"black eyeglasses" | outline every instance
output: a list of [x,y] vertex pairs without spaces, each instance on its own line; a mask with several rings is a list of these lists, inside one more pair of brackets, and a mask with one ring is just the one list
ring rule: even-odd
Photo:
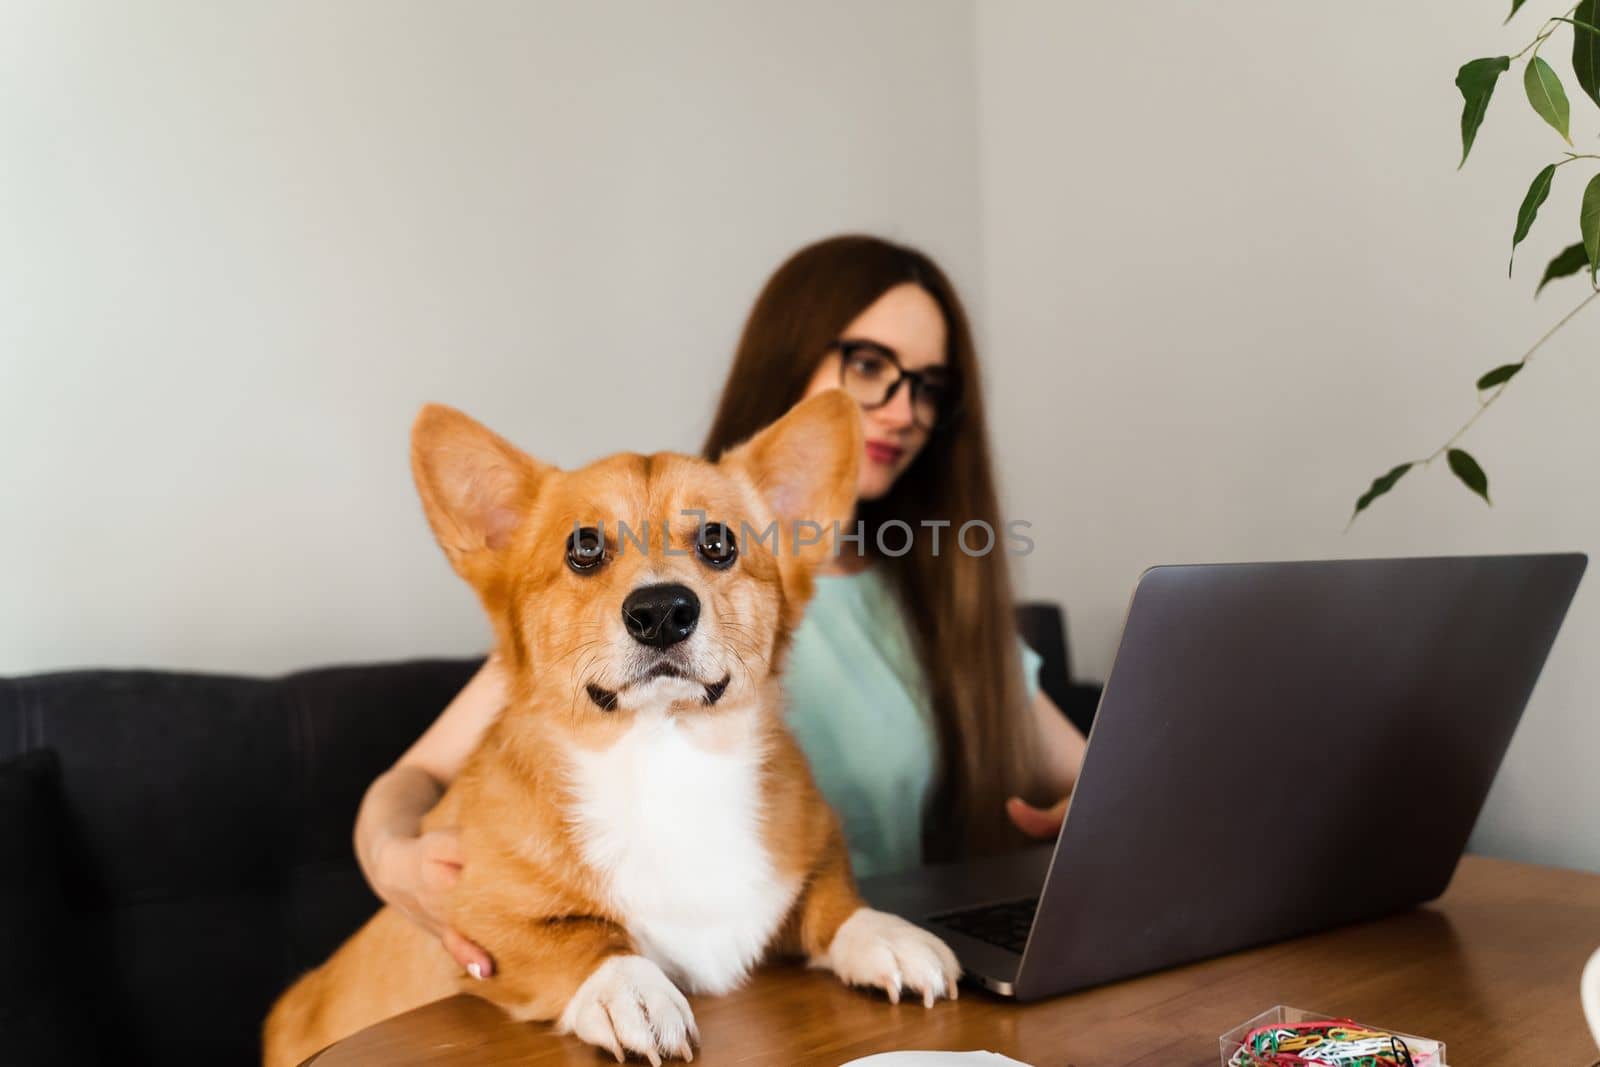
[[958,393],[946,367],[942,365],[929,367],[921,371],[906,371],[893,349],[871,340],[840,339],[833,342],[828,349],[840,353],[840,386],[868,411],[879,408],[891,402],[902,384],[909,382],[913,424],[925,431],[931,431],[952,421],[960,407]]

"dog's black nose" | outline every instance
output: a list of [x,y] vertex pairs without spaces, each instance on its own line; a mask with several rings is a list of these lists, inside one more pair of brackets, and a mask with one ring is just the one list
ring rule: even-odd
[[694,632],[700,612],[700,602],[693,591],[681,584],[667,583],[640,587],[631,592],[623,602],[622,613],[627,630],[637,641],[658,648],[665,648],[684,640]]

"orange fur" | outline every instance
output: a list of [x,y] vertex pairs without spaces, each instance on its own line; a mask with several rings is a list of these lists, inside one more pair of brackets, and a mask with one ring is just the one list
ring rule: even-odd
[[[715,465],[679,454],[617,455],[570,473],[541,465],[457,411],[425,407],[413,431],[412,467],[427,517],[450,562],[482,598],[509,674],[508,704],[423,826],[457,828],[465,861],[449,922],[496,959],[495,976],[482,982],[462,977],[437,940],[385,907],[326,962],[283,994],[264,1024],[267,1067],[289,1067],[362,1026],[462,990],[490,999],[519,1020],[556,1020],[604,961],[642,952],[628,915],[616,906],[610,872],[591,863],[572,777],[576,759],[610,751],[632,728],[635,713],[626,705],[605,712],[585,692],[586,681],[616,686],[615,659],[629,645],[620,637],[619,604],[639,584],[670,581],[688,584],[700,598],[707,645],[728,671],[727,693],[711,706],[678,699],[663,712],[690,747],[703,753],[758,752],[759,836],[776,883],[795,886],[793,900],[767,940],[768,951],[794,952],[825,963],[836,932],[860,907],[838,822],[816,789],[802,754],[782,723],[777,669],[812,588],[811,575],[828,543],[795,550],[785,529],[779,552],[741,537],[736,565],[719,571],[690,554],[668,555],[657,523],[670,520],[673,550],[691,549],[695,530],[684,509],[701,509],[709,520],[764,531],[770,522],[846,520],[852,511],[861,428],[853,402],[836,392],[814,398]],[[574,526],[601,522],[614,553],[595,574],[574,574],[565,564],[566,541]],[[649,551],[616,544],[616,521],[650,525]],[[900,974],[865,980],[899,991]]]

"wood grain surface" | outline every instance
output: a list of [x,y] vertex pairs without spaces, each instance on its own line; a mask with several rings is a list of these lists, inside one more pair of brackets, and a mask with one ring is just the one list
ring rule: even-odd
[[[1277,1003],[1308,1008],[1446,1041],[1452,1067],[1530,1063],[1587,1067],[1600,1057],[1585,1026],[1576,991],[1582,964],[1600,942],[1600,875],[1467,856],[1441,900],[1413,912],[1028,1005],[1018,1005],[966,986],[957,1002],[891,1005],[881,996],[845,989],[827,974],[781,964],[760,970],[742,990],[721,998],[691,997],[704,1042],[694,1062],[705,1065],[834,1065],[873,1053],[901,1049],[993,1050],[1040,1067],[1210,1067],[1219,1063],[1218,1035]],[[598,1067],[612,1057],[540,1024],[513,1024],[485,1001],[458,995],[359,1032],[313,1058],[314,1067],[519,1064],[523,1067]]]

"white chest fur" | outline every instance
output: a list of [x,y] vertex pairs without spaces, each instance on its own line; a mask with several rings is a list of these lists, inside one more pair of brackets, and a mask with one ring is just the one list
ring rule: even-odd
[[673,716],[640,711],[630,731],[606,750],[571,752],[572,784],[576,803],[570,817],[582,841],[584,857],[608,883],[612,905],[624,918],[641,952],[684,986],[696,992],[722,993],[736,986],[760,957],[793,903],[799,884],[778,878],[761,836],[760,750],[753,732],[730,745],[703,748]]

